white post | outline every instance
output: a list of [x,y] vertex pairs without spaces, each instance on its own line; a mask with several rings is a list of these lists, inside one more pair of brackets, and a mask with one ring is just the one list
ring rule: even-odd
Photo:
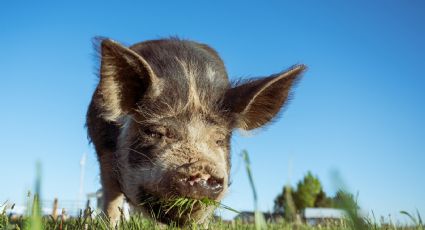
[[87,154],[85,153],[83,153],[83,154],[80,161],[80,182],[78,198],[78,203],[79,201],[78,208],[80,209],[84,209],[84,190],[84,186],[85,168]]

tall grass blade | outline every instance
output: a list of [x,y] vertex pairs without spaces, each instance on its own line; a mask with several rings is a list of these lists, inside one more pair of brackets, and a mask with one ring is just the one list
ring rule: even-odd
[[242,152],[242,156],[244,160],[248,177],[252,191],[253,195],[254,202],[255,218],[255,226],[256,230],[267,229],[266,221],[265,220],[263,214],[259,211],[258,206],[258,201],[257,192],[254,183],[252,174],[251,165],[248,153],[245,149]]
[[423,229],[424,227],[423,222],[420,214],[418,209],[416,210],[417,214],[418,221],[419,227],[420,225]]
[[357,203],[357,198],[355,199],[352,195],[346,188],[345,184],[336,170],[332,174],[333,178],[333,182],[334,182],[341,192],[341,196],[339,197],[340,199],[337,205],[337,207],[344,210],[345,212],[352,229],[359,230],[365,230],[369,229],[368,225],[365,220],[360,214],[359,211],[360,207]]
[[400,211],[401,214],[405,215],[413,222],[415,226],[424,228],[421,217],[418,210],[417,209],[417,214],[418,218],[417,218],[408,212],[406,211]]
[[42,222],[42,214],[40,202],[41,184],[41,170],[42,170],[40,162],[37,162],[36,167],[36,173],[35,192],[32,207],[31,215],[29,220],[29,224],[26,227],[26,229],[31,230],[41,230],[43,229]]

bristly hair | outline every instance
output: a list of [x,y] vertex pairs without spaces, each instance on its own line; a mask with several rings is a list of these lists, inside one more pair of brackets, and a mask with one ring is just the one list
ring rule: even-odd
[[254,82],[258,80],[261,80],[265,78],[270,78],[277,77],[283,74],[299,69],[299,73],[296,73],[297,77],[292,80],[288,94],[287,98],[281,106],[277,114],[269,121],[265,124],[260,127],[253,130],[247,131],[248,130],[239,129],[240,133],[247,135],[268,129],[268,127],[276,122],[281,118],[294,97],[294,92],[297,87],[299,82],[303,76],[303,73],[307,70],[307,66],[303,64],[295,64],[290,67],[276,74],[271,75],[266,77],[240,77],[231,80],[231,88],[233,88]]
[[[101,47],[102,42],[105,40],[109,39],[109,38],[102,36],[96,36],[91,39],[93,50],[92,55],[91,53],[93,64],[94,62],[93,72],[94,70],[94,75],[98,77],[96,78],[100,78],[100,66],[102,58]],[[128,47],[128,44],[124,43],[120,41],[120,43]]]
[[101,44],[103,40],[107,39],[106,37],[98,36],[92,38],[92,44],[93,50],[92,57],[94,65],[94,73],[97,78],[100,78],[100,73],[101,55]]

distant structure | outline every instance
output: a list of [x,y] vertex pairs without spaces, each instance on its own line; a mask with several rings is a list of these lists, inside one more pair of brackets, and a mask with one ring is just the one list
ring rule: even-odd
[[[100,189],[95,192],[86,194],[87,201],[87,205],[91,207],[92,209],[96,210],[101,211],[103,206],[103,198],[102,200],[103,195],[103,191],[104,190]],[[128,203],[124,200],[123,205],[122,203],[122,208],[124,215],[125,218],[128,219],[130,215],[130,208]]]
[[[83,201],[84,197],[84,189],[85,171],[85,167],[87,155],[88,154],[84,153],[83,154],[81,158],[79,164],[80,162],[80,182],[79,187],[78,200],[79,202],[77,203],[81,204],[85,201]],[[79,206],[78,209],[82,209],[85,207]]]
[[342,219],[346,216],[346,212],[344,210],[331,208],[306,208],[303,212],[303,218],[306,223],[310,225],[315,225],[319,224],[323,222],[334,221],[338,221]]
[[[255,212],[249,211],[243,211],[238,214],[238,215],[234,217],[234,220],[240,221],[243,223],[249,224],[255,222]],[[262,213],[266,222],[271,222],[273,223],[278,222],[283,220],[283,215],[278,213],[275,213],[266,212]]]
[[103,206],[103,198],[102,200],[103,193],[102,189],[100,189],[95,192],[90,193],[86,194],[87,202],[88,200],[89,204],[92,208],[101,210]]
[[[327,208],[306,208],[303,212],[298,215],[298,221],[303,221],[309,225],[317,225],[324,222],[333,221],[339,221],[345,217],[346,215],[345,211],[339,209]],[[255,222],[255,213],[250,211],[242,211],[233,219],[247,224]],[[264,217],[267,222],[274,223],[283,221],[283,213],[277,213],[265,212],[262,213]]]

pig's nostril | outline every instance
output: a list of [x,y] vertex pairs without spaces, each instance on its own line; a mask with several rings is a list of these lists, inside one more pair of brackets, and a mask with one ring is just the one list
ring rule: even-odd
[[210,188],[214,190],[219,189],[221,189],[223,184],[223,179],[219,179],[211,177],[206,181],[206,182]]
[[213,198],[219,194],[223,189],[224,178],[217,178],[212,176],[208,174],[195,174],[178,179],[178,188],[182,194],[194,197],[202,198],[203,197],[208,197]]
[[203,189],[209,192],[214,193],[218,193],[222,191],[223,187],[223,179],[219,179],[211,177],[206,180],[202,179],[200,179],[197,181],[196,181],[195,185],[198,185]]

